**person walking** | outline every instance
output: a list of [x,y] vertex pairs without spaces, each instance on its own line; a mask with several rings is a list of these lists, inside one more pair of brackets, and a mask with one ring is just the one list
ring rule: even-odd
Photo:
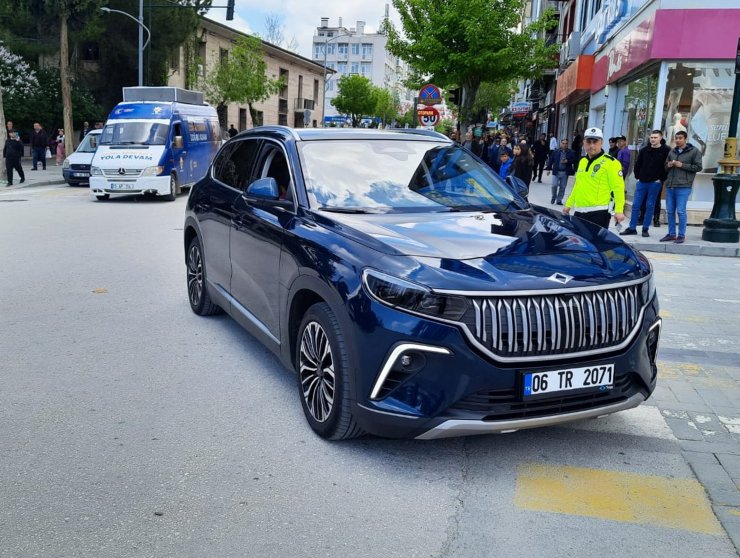
[[[639,221],[639,216],[642,215],[642,237],[649,237],[649,230],[654,211],[654,206],[661,190],[661,183],[665,180],[667,172],[665,164],[670,150],[666,145],[661,143],[663,137],[661,130],[653,130],[649,137],[649,144],[639,151],[635,164],[634,173],[637,180],[635,194],[632,207],[629,225],[620,235],[637,235],[636,227]],[[645,207],[641,214],[640,209],[645,202]]]
[[529,187],[533,177],[534,160],[530,148],[524,143],[520,143],[519,145],[515,145],[513,149],[514,158],[512,166],[509,170],[509,174],[515,176],[521,180]]
[[628,177],[631,160],[631,156],[629,148],[627,146],[627,140],[625,136],[620,136],[616,138],[617,140],[617,146],[618,150],[616,159],[621,163],[622,167],[623,176]]
[[90,130],[88,121],[83,121],[83,126],[80,132],[79,137],[79,141],[82,142],[82,141],[87,134],[88,134]]
[[508,176],[512,162],[508,151],[504,149],[499,152],[500,161],[498,173],[501,178],[504,179]]
[[537,182],[542,183],[542,176],[549,152],[549,147],[546,139],[546,135],[542,134],[539,139],[534,144],[532,148],[533,156],[533,164],[534,162],[533,171],[534,171],[533,178],[537,176]]
[[[685,238],[687,219],[686,208],[688,199],[691,193],[696,173],[702,170],[702,156],[700,150],[687,142],[687,132],[678,130],[675,134],[676,147],[669,152],[665,165],[667,172],[665,184],[666,188],[666,208],[668,220],[668,233],[659,241],[664,242],[672,241],[678,244],[685,242]],[[678,229],[676,229],[676,213],[678,217]]]
[[568,148],[568,139],[563,139],[560,143],[560,147],[552,151],[549,156],[546,168],[548,176],[552,173],[551,199],[550,203],[553,204],[563,205],[563,199],[567,185],[568,177],[575,174],[576,154]]
[[618,154],[619,150],[619,148],[617,145],[617,138],[613,137],[610,137],[608,141],[609,145],[608,150],[608,154],[616,158]]
[[34,130],[32,134],[30,143],[32,155],[32,166],[31,170],[37,170],[38,163],[41,162],[44,170],[46,170],[46,149],[48,148],[49,138],[45,130],[41,127],[40,123],[36,122],[33,124]]
[[66,157],[65,138],[65,134],[62,128],[58,129],[58,134],[56,138],[56,147],[55,151],[56,159],[56,166],[60,166]]
[[234,126],[232,122],[228,130],[228,134],[230,138],[236,136],[238,133],[237,129]]
[[559,148],[558,147],[558,143],[557,139],[553,133],[550,133],[549,142],[549,148],[550,152],[554,151]]
[[7,186],[13,186],[13,170],[17,171],[20,179],[20,183],[25,182],[25,175],[21,165],[21,159],[23,155],[23,145],[17,137],[16,131],[10,131],[4,145],[3,152],[3,156],[5,160],[7,176]]
[[613,198],[614,204],[614,218],[620,224],[625,218],[623,211],[625,201],[624,190],[624,183],[621,166],[617,160],[603,151],[603,134],[600,128],[589,128],[584,132],[585,146],[585,156],[580,159],[574,185],[563,209],[563,213],[567,215],[573,210],[574,216],[598,225],[604,228],[608,228],[611,216],[610,207]]

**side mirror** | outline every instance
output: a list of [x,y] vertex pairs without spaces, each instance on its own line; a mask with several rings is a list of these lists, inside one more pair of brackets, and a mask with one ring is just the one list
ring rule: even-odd
[[529,189],[525,182],[518,178],[512,175],[506,176],[506,181],[515,193],[527,201]]
[[183,137],[181,136],[176,136],[174,137],[173,146],[177,149],[182,149],[183,145]]
[[247,196],[264,200],[278,200],[280,192],[277,182],[274,177],[267,177],[265,178],[257,179],[248,186],[246,190]]

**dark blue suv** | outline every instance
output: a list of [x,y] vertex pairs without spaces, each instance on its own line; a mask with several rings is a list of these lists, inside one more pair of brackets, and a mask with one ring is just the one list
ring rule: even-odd
[[471,153],[434,132],[260,127],[238,135],[222,146],[207,174],[190,192],[186,213],[184,241],[189,302],[200,316],[225,311],[280,357],[285,366],[297,372],[299,397],[309,425],[321,436],[331,439],[351,438],[365,432],[383,436],[429,438],[514,430],[603,415],[637,406],[651,395],[657,378],[656,357],[661,322],[649,261],[603,228],[529,203],[517,184],[504,182]]

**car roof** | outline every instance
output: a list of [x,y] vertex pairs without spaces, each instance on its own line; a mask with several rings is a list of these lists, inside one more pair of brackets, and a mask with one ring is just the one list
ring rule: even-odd
[[86,135],[91,135],[89,134],[97,135],[102,133],[104,131],[101,129],[92,129],[94,130],[90,130]]
[[439,133],[430,130],[418,129],[395,128],[382,130],[376,129],[348,128],[293,128],[282,126],[261,126],[242,132],[238,136],[268,133],[280,135],[287,139],[289,137],[297,141],[338,140],[389,140],[443,142],[452,143],[450,139]]

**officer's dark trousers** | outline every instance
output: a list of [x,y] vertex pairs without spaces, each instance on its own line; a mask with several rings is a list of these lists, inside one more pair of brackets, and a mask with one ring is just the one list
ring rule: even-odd
[[601,210],[589,212],[575,212],[574,216],[581,219],[598,225],[604,228],[608,228],[610,223],[611,215],[609,210]]
[[25,175],[23,170],[19,159],[6,158],[6,171],[7,173],[8,185],[12,185],[13,181],[13,171],[16,170],[17,171],[21,181],[25,181]]

